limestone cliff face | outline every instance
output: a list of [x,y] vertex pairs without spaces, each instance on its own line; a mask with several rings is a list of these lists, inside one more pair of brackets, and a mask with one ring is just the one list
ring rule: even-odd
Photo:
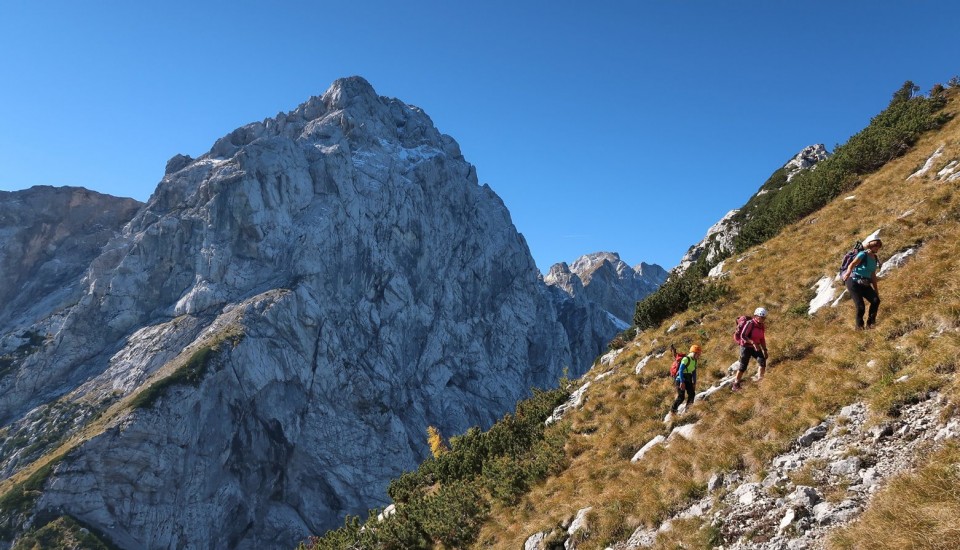
[[[583,373],[617,328],[601,309],[560,297],[543,283],[525,243],[498,196],[478,179],[452,138],[440,133],[421,109],[377,95],[367,82],[357,77],[340,80],[292,112],[232,131],[198,159],[176,155],[154,195],[78,278],[77,302],[60,314],[0,327],[8,334],[34,329],[47,339],[14,359],[0,381],[0,426],[31,441],[45,441],[40,433],[73,435],[108,408],[107,426],[87,434],[52,472],[36,508],[71,515],[98,529],[123,548],[288,548],[301,538],[339,524],[341,516],[386,504],[385,483],[426,456],[425,428],[432,424],[448,435],[493,422],[536,386],[553,386],[566,367],[574,375]],[[197,380],[160,390],[146,406],[130,406],[131,397],[190,361],[202,356]],[[10,475],[33,459],[21,451],[0,447],[0,470]]]
[[24,191],[0,193],[0,335],[15,324],[30,323],[76,299],[77,286],[63,285],[65,281],[75,283],[104,246],[133,216],[141,205],[137,200],[116,198],[80,188],[38,186]]

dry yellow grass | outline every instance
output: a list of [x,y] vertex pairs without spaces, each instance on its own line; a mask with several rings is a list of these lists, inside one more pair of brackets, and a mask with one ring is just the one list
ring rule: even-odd
[[903,475],[893,480],[873,501],[870,507],[856,522],[833,535],[828,543],[830,548],[846,550],[899,550],[907,548],[920,548],[950,550],[960,548],[960,530],[956,524],[960,511],[960,448],[954,443],[932,456],[924,467],[915,472]]
[[[941,145],[945,146],[940,163],[928,174],[932,176],[951,159],[960,159],[960,117],[955,117],[942,130],[927,135],[909,152],[863,180],[860,186],[745,255],[743,261],[728,260],[730,295],[714,305],[682,314],[637,337],[617,359],[615,374],[593,383],[585,408],[570,414],[569,468],[533,489],[516,507],[496,509],[479,536],[478,547],[519,548],[530,534],[552,528],[582,508],[593,505],[590,533],[580,548],[602,548],[627,538],[638,525],[654,526],[701,495],[711,474],[736,469],[758,479],[773,457],[788,449],[798,435],[846,405],[863,399],[870,405],[876,422],[928,389],[940,389],[954,401],[960,400],[960,389],[955,379],[960,335],[960,195],[957,183],[926,178],[905,179]],[[766,379],[760,384],[748,382],[740,393],[719,392],[706,402],[698,402],[677,423],[699,422],[695,438],[655,448],[636,464],[630,463],[631,455],[653,437],[670,431],[662,422],[675,393],[665,376],[670,354],[650,362],[639,376],[633,373],[637,361],[674,343],[678,348],[699,342],[704,348],[698,391],[706,388],[722,377],[737,355],[731,336],[734,318],[761,305],[770,310],[767,335],[771,359]],[[853,332],[853,304],[821,309],[813,318],[805,314],[816,280],[835,273],[842,254],[857,240],[878,228],[882,230],[884,259],[905,248],[922,245],[907,264],[880,281],[881,304],[878,328],[864,332]],[[709,548],[709,533],[694,522],[681,525],[657,544],[661,547]],[[863,529],[885,530],[885,512],[868,511]],[[957,115],[960,98],[953,90],[946,112]],[[960,451],[939,458],[960,463]],[[679,319],[681,328],[667,335],[666,328]],[[944,548],[917,540],[914,547]],[[910,375],[906,383],[893,383],[902,375]],[[841,548],[860,548],[854,545],[836,543]]]

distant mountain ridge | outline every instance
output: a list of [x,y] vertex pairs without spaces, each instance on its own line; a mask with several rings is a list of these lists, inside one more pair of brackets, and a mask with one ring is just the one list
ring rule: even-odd
[[582,296],[587,300],[597,304],[622,322],[624,330],[632,324],[635,305],[637,301],[653,292],[666,280],[668,273],[660,265],[643,263],[632,268],[620,259],[619,254],[612,252],[598,252],[581,256],[569,266],[562,262],[553,265],[544,279],[547,284],[559,288],[572,297]]

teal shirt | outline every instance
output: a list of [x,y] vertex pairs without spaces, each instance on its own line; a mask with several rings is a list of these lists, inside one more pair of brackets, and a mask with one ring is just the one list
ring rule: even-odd
[[871,255],[866,251],[862,251],[857,254],[855,260],[859,258],[860,262],[854,269],[852,275],[858,278],[867,279],[871,279],[877,268],[877,259]]

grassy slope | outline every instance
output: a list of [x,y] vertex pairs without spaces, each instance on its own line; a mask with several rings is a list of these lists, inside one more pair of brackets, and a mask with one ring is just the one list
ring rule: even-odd
[[[955,403],[960,396],[954,373],[960,348],[960,245],[960,194],[957,183],[930,179],[950,160],[960,158],[960,117],[955,117],[942,130],[925,135],[911,151],[865,179],[848,200],[841,197],[764,244],[747,251],[742,260],[728,259],[730,295],[705,310],[686,312],[639,336],[618,356],[614,374],[594,383],[584,408],[569,416],[573,434],[566,447],[572,465],[533,490],[514,508],[495,510],[479,536],[478,547],[519,548],[530,534],[551,528],[583,507],[594,506],[592,532],[581,548],[599,548],[626,539],[638,525],[654,526],[704,492],[707,480],[715,472],[736,469],[758,478],[771,458],[788,449],[799,434],[850,402],[868,401],[876,421],[896,412],[896,406],[931,388],[941,388]],[[666,357],[651,361],[639,377],[633,372],[638,360],[675,342],[678,348],[697,342],[705,348],[698,391],[714,384],[737,357],[731,335],[734,318],[761,305],[769,308],[768,339],[772,366],[762,384],[749,383],[741,393],[722,392],[694,406],[678,423],[699,422],[696,439],[656,448],[635,465],[628,460],[648,440],[671,429],[661,422],[675,391],[664,375],[669,363]],[[884,259],[907,247],[923,243],[916,256],[879,282],[882,302],[877,330],[854,333],[851,302],[823,309],[811,318],[805,314],[815,281],[833,272],[850,243],[881,227]],[[864,516],[868,531],[886,530],[893,516],[873,510],[896,498],[888,492],[876,499]],[[708,544],[695,524],[677,529],[672,539],[696,548]],[[926,177],[905,181],[942,143],[946,146],[940,159]],[[960,97],[953,89],[945,112],[955,115],[960,111]],[[684,327],[667,335],[666,328],[679,319]],[[949,547],[960,535],[945,531]],[[892,383],[905,373],[911,375],[907,383]],[[848,547],[841,536],[833,544]],[[871,358],[877,362],[873,369],[865,366]],[[960,458],[955,451],[941,457]],[[922,538],[912,543],[924,548]]]

